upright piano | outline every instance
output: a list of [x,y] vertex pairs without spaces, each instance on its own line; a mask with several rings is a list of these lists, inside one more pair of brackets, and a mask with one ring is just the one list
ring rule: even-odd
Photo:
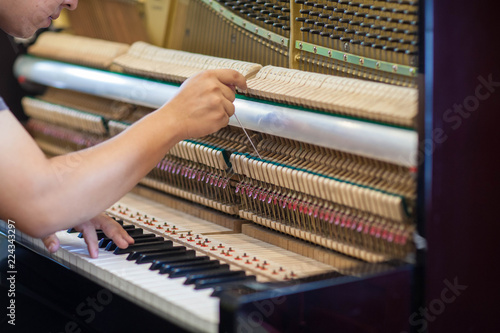
[[[442,7],[430,1],[279,1],[224,1],[201,0],[179,1],[79,1],[83,14],[71,13],[69,31],[43,33],[13,65],[15,76],[32,94],[22,100],[24,112],[31,118],[25,125],[46,155],[53,156],[84,149],[125,131],[131,124],[170,99],[184,80],[203,69],[232,68],[247,76],[249,89],[237,92],[236,112],[242,124],[232,118],[228,127],[206,137],[182,141],[128,194],[106,211],[136,238],[135,246],[123,252],[101,234],[99,259],[89,259],[83,239],[73,230],[58,232],[62,249],[50,255],[40,241],[18,232],[15,239],[26,256],[43,255],[29,268],[38,274],[51,274],[39,264],[53,258],[47,266],[86,285],[73,302],[38,290],[38,283],[21,287],[40,302],[68,304],[66,310],[51,306],[72,320],[71,329],[106,331],[118,329],[121,321],[130,330],[141,329],[133,313],[146,317],[146,331],[154,328],[200,332],[422,332],[433,326],[437,332],[453,326],[448,313],[461,313],[452,302],[438,309],[439,291],[452,283],[467,288],[472,281],[450,271],[432,277],[436,258],[425,256],[441,246],[432,229],[440,210],[434,205],[443,197],[434,195],[441,176],[435,163],[442,160],[439,127],[453,139],[448,120],[434,109],[436,85],[433,66],[441,61],[434,48],[434,11]],[[123,18],[138,24],[122,31],[107,16],[120,4]],[[100,310],[87,317],[80,300],[95,295]],[[240,125],[246,129],[260,156],[254,151]],[[466,290],[456,298],[458,305],[469,297]],[[143,26],[135,16],[150,15]],[[117,316],[113,307],[130,308]],[[466,319],[468,330],[475,325]]]

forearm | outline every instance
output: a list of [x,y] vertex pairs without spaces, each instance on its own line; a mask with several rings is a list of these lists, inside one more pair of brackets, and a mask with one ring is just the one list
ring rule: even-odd
[[[163,114],[159,112],[155,112],[146,117],[121,134],[97,146],[67,155],[60,156],[50,159],[40,171],[44,173],[44,177],[36,177],[44,183],[38,183],[31,195],[31,204],[30,211],[37,212],[35,216],[44,216],[36,223],[31,222],[30,226],[36,226],[35,233],[40,236],[78,224],[92,218],[107,208],[129,191],[154,167],[174,144],[180,139],[178,129],[172,119],[164,119]],[[33,214],[27,213],[31,216],[25,216],[21,218],[30,222],[34,218]]]

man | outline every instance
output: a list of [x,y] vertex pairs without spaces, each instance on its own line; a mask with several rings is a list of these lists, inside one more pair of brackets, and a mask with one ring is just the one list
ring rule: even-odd
[[[58,250],[59,242],[54,232],[72,227],[82,231],[91,256],[95,258],[98,253],[95,229],[101,229],[120,247],[125,248],[134,241],[115,221],[101,213],[134,187],[163,157],[173,145],[184,139],[207,135],[227,125],[230,118],[234,113],[235,86],[246,90],[245,77],[230,69],[204,72],[186,81],[174,98],[157,110],[142,119],[121,134],[101,144],[79,152],[47,159],[26,131],[9,110],[0,96],[0,218],[14,220],[18,229],[33,237],[43,238],[47,248],[52,252]],[[0,0],[0,28],[12,36],[29,37],[40,28],[48,27],[53,20],[58,18],[62,9],[75,10],[78,0]],[[62,174],[57,172],[57,166],[73,160],[81,161],[77,166]]]

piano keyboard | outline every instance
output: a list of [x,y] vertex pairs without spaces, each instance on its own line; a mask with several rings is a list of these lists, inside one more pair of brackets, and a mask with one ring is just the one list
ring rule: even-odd
[[[254,239],[248,236],[234,233],[229,229],[177,211],[133,194],[128,194],[108,209],[107,213],[124,224],[131,235],[137,238],[136,244],[124,251],[115,248],[114,244],[101,235],[98,259],[90,259],[84,240],[75,232],[62,231],[57,233],[61,244],[60,249],[55,254],[49,254],[41,241],[22,234],[17,235],[18,241],[38,252],[46,255],[81,274],[166,319],[188,330],[198,332],[217,332],[219,321],[219,299],[213,294],[216,289],[242,281],[273,282],[306,277],[332,271],[332,267],[275,246]],[[145,264],[137,264],[134,260],[148,262]],[[175,263],[173,267],[168,266],[169,260]],[[3,222],[0,230],[6,226]],[[114,254],[123,251],[122,255]],[[212,278],[223,279],[216,281]]]

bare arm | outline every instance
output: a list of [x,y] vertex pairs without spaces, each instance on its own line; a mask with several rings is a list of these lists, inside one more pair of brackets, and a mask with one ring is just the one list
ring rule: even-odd
[[79,152],[47,159],[11,113],[7,111],[0,111],[0,217],[13,219],[20,230],[34,237],[44,237],[57,231],[89,221],[125,194],[161,160],[171,147],[179,141],[191,137],[197,137],[209,134],[228,124],[229,117],[234,113],[234,91],[229,85],[246,89],[245,78],[231,69],[205,72],[185,82],[177,96],[153,113],[145,117],[121,134],[99,145]]

